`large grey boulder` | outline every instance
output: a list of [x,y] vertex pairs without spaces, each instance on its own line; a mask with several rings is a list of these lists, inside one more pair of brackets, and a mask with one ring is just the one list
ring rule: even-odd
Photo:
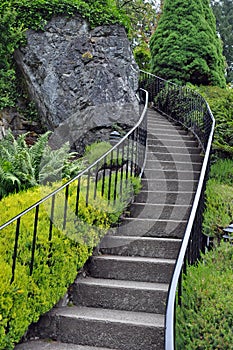
[[47,126],[56,133],[54,139],[58,144],[68,140],[75,144],[78,139],[92,130],[99,130],[110,127],[114,124],[133,125],[138,118],[138,104],[135,94],[138,87],[138,68],[134,60],[126,33],[123,27],[119,25],[107,25],[90,29],[88,23],[79,16],[71,18],[61,17],[53,18],[46,26],[44,31],[28,30],[26,34],[27,38],[27,45],[18,49],[15,53],[15,58],[18,66],[24,77],[31,98],[35,101],[42,119]]

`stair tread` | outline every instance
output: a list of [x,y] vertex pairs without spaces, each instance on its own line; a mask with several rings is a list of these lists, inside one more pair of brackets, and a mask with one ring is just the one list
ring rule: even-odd
[[135,222],[138,221],[142,221],[155,222],[153,223],[160,222],[171,222],[180,223],[184,222],[183,223],[187,222],[187,220],[183,220],[177,219],[179,220],[171,219],[165,219],[149,218],[144,218],[134,217],[136,218],[132,217],[124,217],[123,221],[131,221]]
[[77,279],[76,283],[91,285],[102,286],[104,287],[119,288],[135,289],[140,290],[151,290],[155,291],[157,290],[168,291],[168,289],[169,285],[165,283],[145,282],[137,281],[119,280],[107,279],[99,278],[87,277],[84,277]]
[[[20,344],[15,347],[15,350],[111,350],[108,348],[99,347],[91,346],[86,346],[68,343],[64,343],[47,339],[49,340],[32,340],[25,343]],[[113,350],[115,349],[110,349]]]
[[51,312],[51,316],[62,317],[90,320],[95,321],[111,322],[136,325],[140,326],[151,327],[155,328],[164,326],[164,315],[160,314],[155,314],[143,312],[125,311],[108,309],[100,308],[87,307],[83,306],[71,306],[73,307],[68,307],[54,308]]
[[155,242],[165,242],[163,241],[170,242],[179,242],[183,241],[179,238],[171,238],[163,237],[165,238],[157,237],[151,237],[133,236],[118,236],[109,235],[105,236],[108,237],[110,239],[122,241],[123,244],[126,244],[135,241],[140,241]]
[[110,255],[101,255],[97,256],[93,256],[92,259],[103,260],[108,260],[126,262],[133,262],[138,263],[136,262],[145,263],[154,263],[158,264],[159,263],[164,264],[162,263],[170,264],[174,264],[176,260],[175,259],[161,258],[142,257],[138,256],[128,256]]

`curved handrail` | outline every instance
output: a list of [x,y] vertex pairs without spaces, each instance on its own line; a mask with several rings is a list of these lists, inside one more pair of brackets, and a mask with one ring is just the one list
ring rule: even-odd
[[[44,202],[48,199],[52,197],[82,176],[86,174],[115,150],[127,139],[128,139],[131,134],[140,126],[146,115],[147,110],[148,106],[148,93],[146,90],[142,89],[140,90],[144,92],[146,96],[145,103],[145,104],[141,115],[138,121],[134,127],[117,143],[108,151],[105,153],[93,163],[86,168],[77,175],[55,190],[48,195],[20,213],[2,225],[0,226],[0,230],[4,228],[24,215]],[[140,173],[142,175],[143,170],[145,166],[145,162]]]
[[168,294],[166,311],[165,332],[165,350],[175,350],[174,324],[175,323],[174,310],[176,297],[176,293],[186,254],[195,218],[205,182],[206,173],[208,172],[208,166],[211,150],[212,141],[214,132],[215,121],[210,109],[209,109],[213,122],[204,158],[197,189],[189,218],[187,225],[182,243],[176,263],[169,289]]
[[[34,239],[33,237],[32,255],[30,263],[30,273],[32,275],[34,259],[34,251],[36,248],[36,238],[39,219],[39,206],[49,200],[51,200],[50,216],[49,214],[50,224],[48,230],[48,240],[51,240],[52,232],[54,223],[52,219],[55,210],[54,206],[56,194],[64,192],[63,204],[63,214],[62,218],[64,230],[66,227],[67,213],[68,209],[69,189],[70,184],[75,183],[77,190],[74,204],[76,208],[75,211],[76,217],[79,212],[80,189],[82,188],[81,180],[84,179],[85,200],[86,206],[89,204],[90,199],[95,199],[99,180],[101,183],[101,195],[106,197],[109,205],[111,201],[114,206],[117,194],[117,186],[123,182],[123,172],[126,173],[125,178],[126,182],[130,176],[141,176],[145,165],[146,152],[147,148],[147,118],[148,96],[148,92],[140,88],[139,93],[140,97],[139,110],[139,120],[131,130],[116,144],[108,151],[92,164],[82,171],[76,176],[54,191],[5,223],[0,226],[0,231],[13,224],[12,229],[15,234],[14,250],[12,260],[12,274],[11,283],[14,281],[18,247],[18,240],[20,235],[21,219],[28,213],[33,211]],[[109,181],[105,180],[109,177]]]
[[[182,280],[181,275],[185,271],[187,263],[194,263],[200,256],[200,252],[204,250],[207,245],[207,240],[202,233],[201,228],[203,208],[205,186],[209,168],[212,141],[214,132],[215,120],[208,104],[201,95],[186,87],[180,87],[173,83],[167,81],[147,72],[141,71],[141,86],[149,90],[149,100],[155,103],[155,108],[161,112],[174,119],[192,132],[198,140],[205,154],[201,170],[197,188],[192,207],[174,270],[168,293],[165,320],[165,350],[175,350],[175,312],[177,292],[178,292],[179,303],[182,292]],[[184,110],[179,111],[179,103],[182,105]]]

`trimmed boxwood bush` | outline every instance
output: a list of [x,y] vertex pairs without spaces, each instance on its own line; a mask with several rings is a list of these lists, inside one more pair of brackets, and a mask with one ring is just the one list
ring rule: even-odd
[[198,90],[208,102],[210,106],[212,112],[216,120],[215,134],[214,137],[213,148],[217,156],[221,158],[229,158],[233,159],[233,89],[231,88],[222,89],[218,87],[214,86],[202,86],[198,88]]
[[182,300],[182,306],[178,308],[177,312],[176,327],[177,334],[176,343],[177,349],[194,350],[196,349],[201,350],[213,349],[228,350],[232,348],[233,340],[233,297],[233,246],[228,243],[222,242],[220,246],[204,255],[201,262],[196,266],[190,266],[187,270],[187,276],[184,281]]
[[206,193],[206,208],[204,213],[203,230],[204,234],[213,237],[221,238],[223,234],[222,229],[230,224],[233,220],[233,160],[219,160],[211,166],[210,178],[207,184]]

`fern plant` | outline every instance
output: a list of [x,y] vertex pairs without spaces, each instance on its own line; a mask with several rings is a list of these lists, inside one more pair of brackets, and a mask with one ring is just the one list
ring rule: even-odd
[[26,133],[15,138],[11,131],[8,131],[6,137],[0,141],[0,198],[1,198],[9,194],[35,186],[41,183],[45,184],[49,182],[53,182],[65,177],[67,179],[77,174],[83,167],[82,161],[78,160],[71,161],[72,157],[76,156],[76,153],[69,153],[69,144],[64,144],[60,149],[54,150],[48,145],[48,140],[50,132],[41,135],[33,146],[29,147],[26,142]]

